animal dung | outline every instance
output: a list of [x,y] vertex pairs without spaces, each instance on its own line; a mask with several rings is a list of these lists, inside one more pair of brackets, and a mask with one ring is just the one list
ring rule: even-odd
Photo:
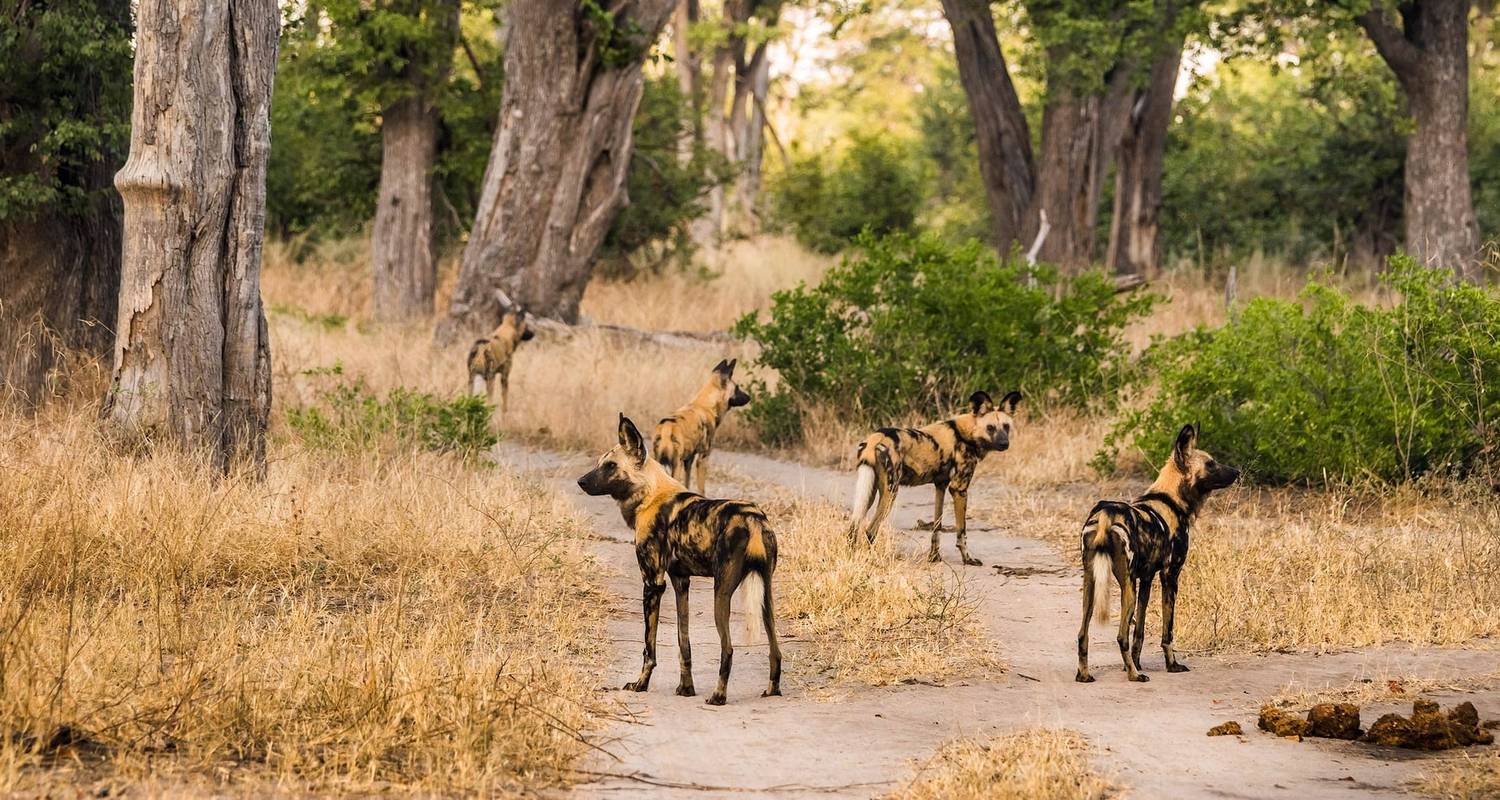
[[[1360,707],[1351,703],[1321,703],[1312,707],[1305,718],[1272,705],[1265,705],[1260,709],[1259,728],[1277,736],[1300,739],[1305,736],[1359,741],[1366,744],[1431,751],[1494,743],[1494,736],[1490,729],[1496,727],[1493,720],[1481,724],[1477,710],[1471,702],[1464,702],[1443,713],[1436,701],[1415,700],[1410,718],[1394,713],[1382,715],[1366,732],[1360,729]],[[1223,735],[1220,731],[1232,722],[1210,730],[1209,735]]]
[[1210,728],[1207,733],[1208,736],[1238,736],[1243,734],[1243,730],[1240,724],[1236,721],[1231,720]]

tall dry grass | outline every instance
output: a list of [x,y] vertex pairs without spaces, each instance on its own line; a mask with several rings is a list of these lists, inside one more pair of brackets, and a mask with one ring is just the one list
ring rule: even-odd
[[215,481],[201,465],[172,454],[124,456],[96,428],[92,405],[35,417],[0,416],[0,792],[45,793],[73,784],[109,792],[126,786],[198,786],[197,791],[512,793],[566,783],[604,709],[593,692],[603,604],[581,543],[585,529],[558,497],[503,472],[429,454],[392,453],[346,458],[276,442],[264,483],[235,477]]
[[1495,800],[1500,797],[1500,754],[1491,752],[1475,754],[1465,753],[1455,757],[1438,760],[1426,767],[1410,786],[1419,795],[1446,800]]
[[889,797],[909,800],[1095,800],[1124,794],[1123,788],[1095,769],[1090,760],[1088,743],[1081,734],[1068,730],[1036,728],[984,739],[962,738],[945,743],[930,758],[916,766],[911,776]]

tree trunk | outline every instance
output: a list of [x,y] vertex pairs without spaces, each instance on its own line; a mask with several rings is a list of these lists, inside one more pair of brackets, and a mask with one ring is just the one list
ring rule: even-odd
[[[615,6],[612,42],[601,42],[595,21],[569,0],[517,0],[510,5],[510,35],[505,52],[506,81],[499,123],[473,228],[463,256],[459,280],[448,314],[435,333],[439,345],[495,326],[504,307],[517,305],[538,314],[573,322],[598,249],[618,211],[628,202],[625,181],[633,144],[631,124],[643,90],[642,63],[672,9],[673,0],[628,0]],[[622,31],[639,31],[633,42],[617,41]]]
[[1035,180],[1029,128],[999,45],[988,0],[942,0],[944,14],[952,29],[959,73],[975,123],[981,175],[991,213],[995,245],[1004,254],[1015,244],[1030,245],[1023,241],[1026,211],[1031,207]]
[[1114,201],[1106,262],[1117,274],[1145,276],[1158,265],[1160,216],[1162,200],[1162,177],[1168,129],[1170,125],[1174,91],[1184,43],[1179,38],[1153,61],[1145,85],[1130,93],[1124,128],[1118,139]]
[[116,164],[100,162],[85,175],[81,188],[92,197],[80,215],[44,213],[31,220],[0,223],[0,285],[5,289],[0,304],[0,399],[33,409],[47,397],[49,373],[61,367],[70,349],[94,356],[106,356],[112,344],[120,276],[120,212],[113,192],[104,193]]
[[1024,222],[1024,240],[1033,241],[1040,226],[1041,212],[1045,211],[1051,229],[1038,254],[1042,261],[1069,266],[1087,265],[1092,256],[1098,193],[1104,168],[1100,126],[1101,97],[1080,95],[1049,82],[1048,100],[1043,111],[1041,157],[1036,166],[1035,191]]
[[678,159],[680,164],[689,164],[692,160],[695,148],[703,136],[702,118],[701,61],[697,51],[692,47],[690,35],[692,26],[698,23],[700,13],[698,0],[679,0],[672,17],[673,55],[681,94],[691,110],[692,129],[679,140]]
[[431,314],[436,278],[436,264],[433,221],[432,169],[436,159],[439,119],[437,109],[423,97],[411,96],[395,101],[382,115],[382,161],[377,208],[371,237],[373,313],[377,320],[392,322],[421,318]]
[[170,441],[187,450],[206,454],[218,470],[246,461],[262,469],[271,394],[269,348],[259,289],[271,96],[280,19],[273,0],[229,0],[228,4],[195,0],[142,0],[138,12],[130,157],[114,180],[124,202],[124,240],[113,383],[105,414],[120,427],[141,439]]
[[731,115],[732,148],[738,169],[738,177],[734,187],[731,218],[733,227],[739,231],[750,232],[756,227],[756,206],[760,188],[761,171],[764,149],[764,130],[766,122],[764,107],[769,88],[770,62],[768,55],[769,42],[761,42],[756,47],[750,59],[743,65],[744,73],[736,76],[736,96]]
[[1483,277],[1478,255],[1479,233],[1471,196],[1467,146],[1468,62],[1467,54],[1469,0],[1422,0],[1402,7],[1403,24],[1400,30],[1388,19],[1380,2],[1358,19],[1407,94],[1416,129],[1408,139],[1405,166],[1405,191],[1406,249],[1428,266],[1452,268],[1464,281],[1481,282]]

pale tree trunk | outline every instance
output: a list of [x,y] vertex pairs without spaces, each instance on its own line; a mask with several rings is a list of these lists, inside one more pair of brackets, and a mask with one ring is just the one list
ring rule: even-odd
[[[614,5],[615,31],[639,31],[638,41],[628,42],[628,55],[606,63],[594,25],[576,4],[567,0],[517,0],[510,5],[510,34],[505,52],[506,80],[499,123],[473,228],[464,252],[459,279],[448,313],[436,332],[437,343],[445,344],[495,326],[504,307],[519,306],[538,314],[573,323],[598,249],[619,210],[628,202],[625,182],[633,144],[631,124],[643,91],[642,62],[673,8],[673,0],[630,0]],[[607,52],[617,53],[624,43],[616,41]]]
[[1096,217],[1100,177],[1105,167],[1100,139],[1100,96],[1085,96],[1060,88],[1052,88],[1043,111],[1041,156],[1036,164],[1035,187],[1031,205],[1026,211],[1025,240],[1034,240],[1044,211],[1051,229],[1039,252],[1042,261],[1069,266],[1086,265],[1091,259],[1094,238],[1092,225]]
[[391,103],[382,114],[382,160],[376,213],[371,238],[373,312],[377,320],[395,322],[425,318],[432,314],[436,278],[433,177],[441,119],[435,95],[447,75],[458,32],[459,6],[456,0],[445,7],[433,4],[444,34],[427,57],[413,57],[405,68],[409,93]]
[[[760,42],[749,60],[736,65],[736,84],[734,102],[731,108],[730,125],[737,176],[733,189],[729,212],[730,226],[738,232],[748,233],[756,229],[757,221],[755,216],[764,149],[765,103],[769,88],[770,62],[768,55],[769,42]],[[772,17],[767,23],[775,23]]]
[[[704,143],[712,151],[732,163],[734,142],[731,127],[731,89],[735,84],[735,67],[738,58],[743,56],[744,39],[734,31],[749,20],[751,0],[724,0],[721,24],[726,28],[724,41],[714,49],[709,80],[704,99]],[[699,248],[710,247],[718,243],[723,233],[727,201],[725,186],[716,182],[707,192],[705,213],[689,224],[689,236]]]
[[692,160],[695,148],[703,135],[702,122],[701,60],[690,39],[691,28],[699,21],[700,13],[698,0],[679,0],[672,17],[673,56],[681,93],[691,111],[692,129],[684,134],[678,144],[678,159],[680,164],[689,164]]
[[264,222],[265,174],[269,145],[269,113],[280,19],[274,0],[144,0],[139,4],[130,154],[115,182],[124,202],[124,238],[113,383],[105,414],[124,431],[143,440],[169,442],[191,452],[203,453],[222,471],[242,462],[263,470],[271,391],[269,349],[259,287]]
[[1183,42],[1179,38],[1153,61],[1145,84],[1131,93],[1123,131],[1118,140],[1114,202],[1106,263],[1118,274],[1144,276],[1158,265],[1160,255],[1159,242],[1163,165],[1176,81],[1181,61]]
[[1401,6],[1402,24],[1398,29],[1379,2],[1358,20],[1404,88],[1416,126],[1406,145],[1404,210],[1407,250],[1419,261],[1433,267],[1452,268],[1464,281],[1477,282],[1484,280],[1478,255],[1479,233],[1471,196],[1467,143],[1468,83],[1468,18],[1471,0],[1421,0]]

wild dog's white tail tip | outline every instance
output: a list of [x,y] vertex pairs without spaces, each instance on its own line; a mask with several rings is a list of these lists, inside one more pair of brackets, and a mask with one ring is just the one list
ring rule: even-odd
[[765,580],[760,572],[751,570],[744,578],[738,590],[741,597],[741,606],[744,619],[745,644],[752,644],[757,641],[764,626],[762,617],[765,600]]
[[1094,583],[1094,620],[1101,623],[1108,622],[1110,618],[1110,585],[1112,574],[1112,565],[1110,556],[1106,553],[1096,551],[1092,558],[1092,579]]
[[860,464],[857,469],[855,486],[851,503],[851,515],[856,520],[862,519],[870,506],[876,477],[874,467],[867,464]]
[[485,395],[485,380],[483,376],[479,374],[473,374],[471,378],[471,394],[477,396],[481,396]]

